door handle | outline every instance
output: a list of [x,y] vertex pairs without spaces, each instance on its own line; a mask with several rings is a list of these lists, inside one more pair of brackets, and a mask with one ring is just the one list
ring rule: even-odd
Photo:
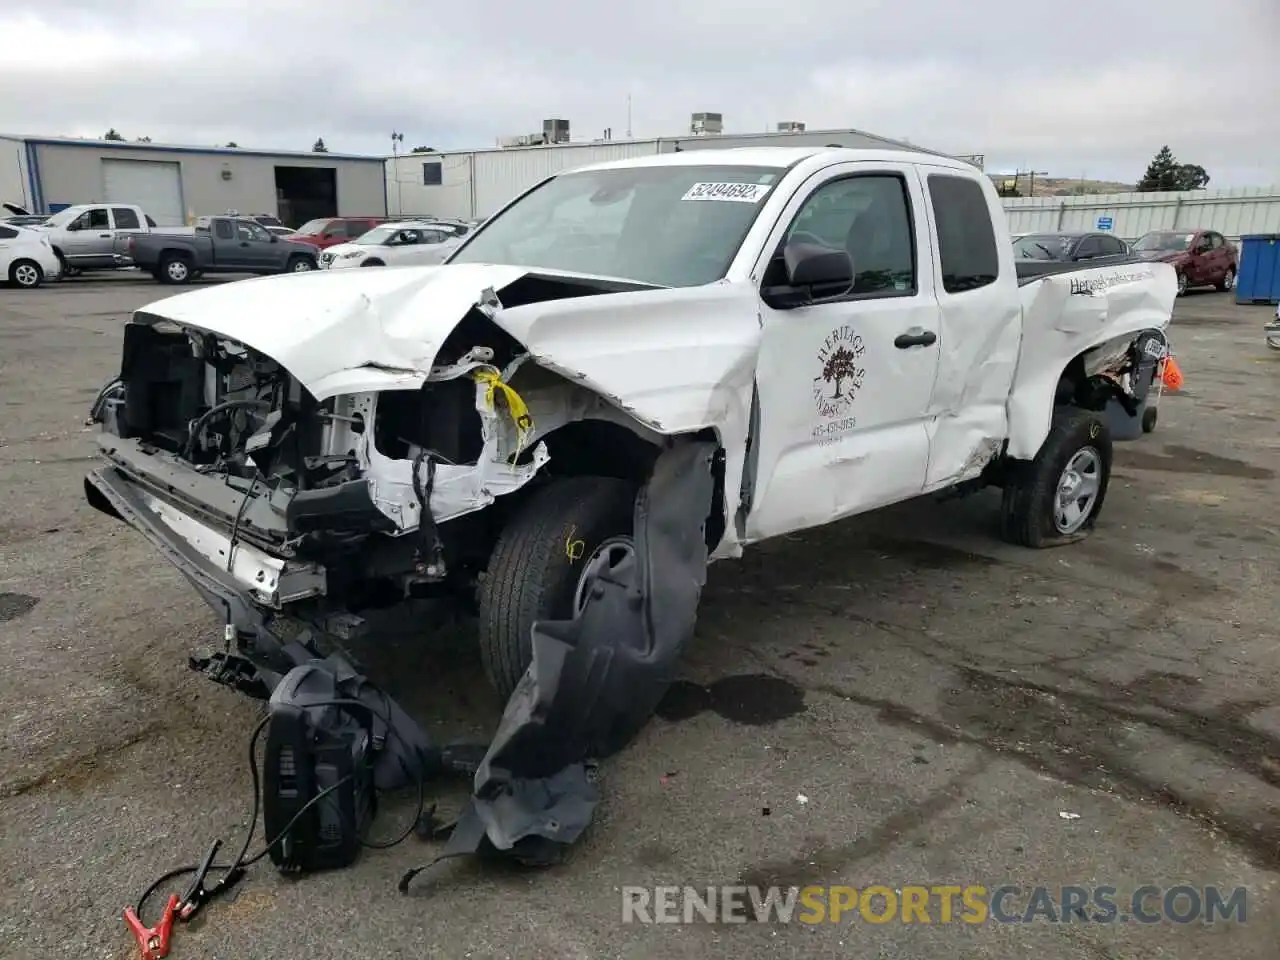
[[932,346],[937,340],[937,335],[932,331],[926,331],[919,328],[913,328],[894,339],[894,346],[900,349],[905,349],[917,346]]
[[108,233],[104,233],[99,235],[100,238],[102,238],[106,239],[111,238],[112,235]]
[[250,245],[248,241],[242,241],[240,244],[241,247],[245,247],[246,249]]

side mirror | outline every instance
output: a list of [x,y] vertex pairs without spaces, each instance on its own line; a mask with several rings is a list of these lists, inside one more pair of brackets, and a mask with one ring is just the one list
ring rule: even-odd
[[82,229],[79,221],[73,221],[65,227],[66,231],[70,232],[74,232],[79,231]]
[[767,287],[762,290],[762,297],[768,305],[776,309],[789,309],[846,295],[853,286],[855,271],[853,260],[848,251],[806,242],[793,242],[787,244],[782,253],[782,263],[787,281],[782,285]]

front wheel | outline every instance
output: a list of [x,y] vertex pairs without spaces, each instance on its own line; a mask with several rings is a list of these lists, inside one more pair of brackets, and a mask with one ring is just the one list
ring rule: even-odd
[[1229,268],[1222,281],[1215,285],[1217,290],[1221,292],[1228,292],[1234,289],[1236,278],[1236,272],[1234,268]]
[[633,550],[631,543],[636,487],[627,481],[601,477],[569,477],[551,483],[530,497],[502,532],[494,548],[479,593],[479,636],[481,661],[488,679],[503,699],[509,698],[531,662],[532,627],[536,621],[570,619],[585,605],[588,584],[596,573],[616,564]]
[[1180,272],[1177,276],[1177,296],[1181,297],[1185,295],[1188,289],[1189,284],[1186,275]]
[[43,272],[38,264],[30,260],[17,260],[9,268],[9,281],[13,286],[24,289],[33,289],[39,287],[44,278]]
[[302,256],[297,256],[290,259],[287,266],[287,271],[292,273],[307,272],[316,269],[315,263],[310,258]]
[[1050,431],[1036,456],[1021,473],[1010,478],[1005,487],[1001,507],[1001,533],[1007,541],[1031,548],[1043,548],[1074,542],[1087,536],[1095,525],[1107,492],[1112,459],[1112,441],[1107,425],[1098,412],[1063,406],[1056,411]]

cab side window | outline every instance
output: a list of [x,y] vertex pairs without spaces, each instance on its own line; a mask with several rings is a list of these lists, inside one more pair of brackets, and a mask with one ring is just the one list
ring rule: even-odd
[[1100,238],[1092,236],[1088,236],[1081,240],[1077,247],[1074,255],[1074,259],[1079,260],[1089,259],[1097,257],[1102,254],[1102,244]]
[[1103,236],[1098,238],[1102,248],[1101,253],[1106,256],[1114,256],[1122,255],[1128,252],[1126,246],[1123,241],[1115,237],[1109,236]]
[[224,219],[214,220],[214,234],[217,239],[226,240],[230,240],[234,239],[234,230],[231,222]]
[[[916,262],[911,207],[904,180],[896,174],[868,174],[841,178],[824,185],[814,192],[800,209],[788,230],[782,246],[792,242],[808,243],[847,251],[853,260],[854,282],[849,295],[855,297],[913,296],[916,291]],[[774,273],[781,265],[781,249],[769,269]]]
[[140,229],[140,223],[136,214],[132,209],[123,207],[113,207],[112,212],[117,229]]
[[995,282],[999,271],[999,257],[986,194],[977,182],[967,177],[938,174],[930,174],[926,180],[938,230],[940,262],[944,290],[953,295],[982,288]]

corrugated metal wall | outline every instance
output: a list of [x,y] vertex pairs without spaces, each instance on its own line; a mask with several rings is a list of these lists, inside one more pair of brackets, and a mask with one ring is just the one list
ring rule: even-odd
[[[388,214],[394,216],[432,216],[461,219],[470,219],[475,216],[473,200],[471,170],[472,152],[459,153],[434,153],[402,155],[395,159],[388,159],[386,165]],[[440,185],[424,185],[424,164],[440,164]]]
[[[446,153],[408,154],[386,160],[388,208],[390,215],[416,215],[464,218],[486,217],[532,185],[557,172],[589,164],[683,150],[722,149],[744,146],[820,146],[830,144],[862,148],[913,149],[928,153],[932,151],[854,130],[832,130],[790,134],[769,133],[688,137],[498,149]],[[438,185],[424,183],[424,164],[440,164]]]
[[659,152],[658,140],[543,147],[526,147],[477,152],[474,156],[473,180],[475,196],[476,216],[488,216],[519,194],[541,180],[558,172],[590,164],[653,155]]
[[[0,201],[10,202],[34,211],[35,201],[30,195],[28,179],[25,141],[8,138],[0,138]],[[0,219],[10,215],[0,207]]]
[[1213,229],[1234,240],[1245,234],[1260,233],[1280,233],[1280,186],[1175,192],[1130,193],[1065,197],[1007,198],[1003,202],[1011,232],[1020,233],[1043,231],[1096,229],[1099,216],[1113,218],[1111,232],[1127,240],[1134,240],[1153,229]]

